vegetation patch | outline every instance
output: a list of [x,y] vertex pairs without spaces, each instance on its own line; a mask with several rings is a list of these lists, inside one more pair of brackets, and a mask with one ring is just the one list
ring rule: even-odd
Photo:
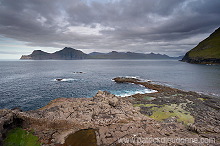
[[219,50],[220,42],[220,29],[218,29],[207,38],[201,42],[194,48],[190,51],[189,52],[189,57],[192,58],[213,58],[220,59],[220,48]]
[[184,110],[182,107],[183,104],[178,104],[180,105],[174,104],[170,104],[172,105],[165,105],[161,107],[152,107],[153,114],[150,117],[160,121],[173,117],[176,117],[178,122],[183,122],[184,124],[193,123],[194,123],[194,117],[190,115],[190,112]]
[[203,101],[206,100],[208,100],[203,98],[198,98],[198,99]]
[[38,137],[33,135],[33,133],[31,132],[26,131],[20,128],[17,128],[10,130],[7,135],[5,140],[4,141],[4,146],[39,146],[41,145],[39,141],[38,142]]
[[150,109],[152,112],[152,114],[148,117],[150,117],[156,120],[161,121],[165,120],[169,118],[173,117],[177,118],[177,122],[180,122],[186,124],[190,123],[194,123],[195,118],[191,115],[189,114],[191,113],[183,109],[184,106],[186,106],[186,103],[182,103],[178,105],[177,104],[165,105],[147,104],[136,104],[133,106],[144,107],[150,107]]

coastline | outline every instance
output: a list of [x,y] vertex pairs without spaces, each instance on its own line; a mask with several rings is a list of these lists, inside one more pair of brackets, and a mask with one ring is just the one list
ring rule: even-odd
[[[135,135],[142,137],[163,137],[172,138],[176,137],[185,138],[204,138],[215,139],[215,145],[220,144],[220,103],[219,99],[193,92],[189,92],[161,85],[154,84],[150,82],[142,81],[138,79],[119,77],[112,79],[117,83],[132,83],[144,86],[150,89],[156,90],[159,92],[142,94],[137,94],[126,97],[118,97],[107,92],[99,91],[93,98],[60,98],[53,100],[46,106],[38,110],[22,112],[19,109],[11,110],[4,109],[0,110],[0,114],[1,118],[0,122],[1,142],[8,130],[19,126],[27,130],[33,129],[35,135],[39,137],[39,141],[44,145],[66,144],[68,137],[81,130],[92,130],[93,136],[92,142],[95,134],[95,145],[111,145],[122,144],[117,141],[121,138],[131,138]],[[21,123],[17,123],[16,121],[22,121]],[[192,143],[187,145],[193,145]]]

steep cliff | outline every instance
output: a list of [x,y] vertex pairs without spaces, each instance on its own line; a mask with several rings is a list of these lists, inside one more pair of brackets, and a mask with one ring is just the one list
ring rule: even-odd
[[182,61],[190,63],[203,64],[211,64],[220,63],[220,28],[219,28],[213,32],[210,36],[201,42],[194,48],[185,54],[185,55],[182,60]]

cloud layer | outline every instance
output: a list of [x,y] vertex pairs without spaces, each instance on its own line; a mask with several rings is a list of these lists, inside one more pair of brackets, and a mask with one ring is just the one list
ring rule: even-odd
[[210,1],[204,0],[120,0],[106,0],[101,2],[97,0],[89,1],[73,0],[0,0],[0,35],[9,38],[24,42],[29,46],[62,48],[68,46],[83,50],[84,49],[89,52],[96,51],[107,52],[112,50],[123,51],[148,52],[165,53],[171,55],[182,55],[193,47],[199,42],[206,37],[219,26],[220,22],[220,0],[214,0]]

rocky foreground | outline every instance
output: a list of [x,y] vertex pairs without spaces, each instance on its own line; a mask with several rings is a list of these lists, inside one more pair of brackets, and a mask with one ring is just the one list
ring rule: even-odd
[[33,130],[35,135],[38,136],[41,144],[46,146],[93,145],[167,145],[199,145],[199,143],[183,143],[187,141],[176,143],[172,143],[172,141],[161,141],[161,139],[170,138],[194,138],[199,140],[202,138],[210,139],[204,144],[209,145],[220,145],[220,100],[213,97],[202,95],[192,92],[187,92],[160,85],[157,85],[150,82],[144,82],[138,79],[128,78],[115,78],[114,81],[118,83],[130,83],[139,84],[151,89],[157,90],[159,92],[144,94],[138,94],[128,97],[119,97],[104,91],[99,91],[93,98],[59,98],[52,101],[46,106],[38,110],[22,112],[18,109],[11,110],[7,109],[0,110],[0,146],[8,130],[19,126],[28,131]]

